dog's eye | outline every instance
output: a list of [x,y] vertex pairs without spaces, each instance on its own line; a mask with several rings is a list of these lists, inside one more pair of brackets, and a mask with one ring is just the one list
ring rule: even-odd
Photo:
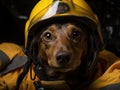
[[76,39],[80,37],[81,35],[80,36],[80,31],[76,30],[73,30],[71,34],[71,37],[74,39]]
[[46,32],[45,34],[44,32],[43,39],[47,41],[53,40],[52,39],[52,34],[50,32]]

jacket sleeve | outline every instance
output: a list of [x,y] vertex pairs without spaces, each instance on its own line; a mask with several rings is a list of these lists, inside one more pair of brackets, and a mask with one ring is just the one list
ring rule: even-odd
[[1,44],[0,45],[0,71],[6,67],[10,62],[12,60],[13,60],[14,57],[18,55],[24,55],[22,48],[18,45],[13,43],[3,43]]

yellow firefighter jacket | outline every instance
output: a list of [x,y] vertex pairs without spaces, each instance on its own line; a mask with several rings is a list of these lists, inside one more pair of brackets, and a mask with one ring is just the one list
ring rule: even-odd
[[[23,70],[23,66],[26,62],[27,61],[27,57],[24,53],[21,47],[20,46],[13,43],[3,43],[1,44],[0,45],[0,90],[15,90],[16,82],[18,77]],[[120,58],[117,57],[112,53],[106,50],[104,50],[100,52],[99,56],[98,71],[95,78],[89,87],[89,90],[120,90],[117,88],[120,88]],[[40,79],[36,78],[35,80],[31,80],[30,73],[30,71],[29,71],[23,80],[20,86],[20,90],[35,90],[35,88],[33,84],[34,81],[38,81]],[[67,86],[65,82],[63,81],[52,81],[54,82],[41,81],[44,87],[45,86],[51,87],[58,88],[66,87]],[[33,77],[35,74],[33,70],[32,75]],[[66,89],[61,89],[64,90],[68,90]]]

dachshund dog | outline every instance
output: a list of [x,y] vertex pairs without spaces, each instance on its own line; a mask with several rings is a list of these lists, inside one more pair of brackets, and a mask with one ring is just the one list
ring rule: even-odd
[[84,28],[79,25],[77,25],[73,23],[66,23],[62,24],[60,23],[50,24],[47,28],[44,28],[43,32],[38,35],[37,36],[38,46],[39,48],[37,58],[38,56],[38,60],[40,57],[44,66],[46,75],[47,75],[50,80],[59,80],[64,79],[67,73],[75,70],[81,65],[82,57],[86,54],[87,50],[87,36]]

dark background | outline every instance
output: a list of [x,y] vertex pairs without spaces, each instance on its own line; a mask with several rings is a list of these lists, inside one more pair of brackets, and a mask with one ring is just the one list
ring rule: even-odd
[[[24,45],[24,29],[25,23],[28,18],[30,12],[33,7],[39,0],[0,0],[0,29],[0,43],[5,42],[13,42],[22,45]],[[120,0],[86,0],[91,6],[93,10],[98,16],[100,20],[102,28],[102,30],[106,46],[104,47],[107,49],[113,52],[118,56],[120,56]]]

